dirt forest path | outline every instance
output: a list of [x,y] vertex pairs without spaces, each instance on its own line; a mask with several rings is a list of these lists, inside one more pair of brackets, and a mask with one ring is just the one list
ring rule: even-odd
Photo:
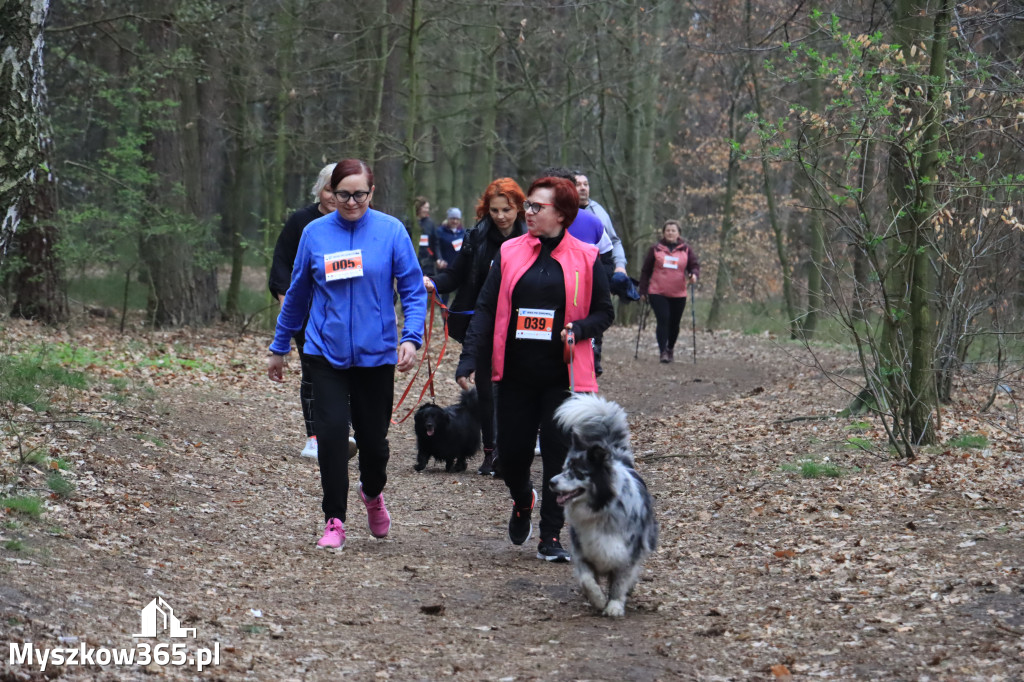
[[[584,603],[567,566],[537,561],[535,543],[516,548],[507,541],[508,497],[502,482],[471,473],[447,475],[436,464],[416,474],[411,421],[392,428],[387,501],[394,520],[389,538],[372,539],[354,492],[350,496],[347,546],[338,554],[314,549],[322,525],[316,464],[297,456],[303,437],[294,362],[280,387],[263,378],[265,336],[208,335],[167,339],[178,355],[219,358],[220,372],[149,377],[156,392],[114,410],[91,427],[56,425],[45,438],[76,461],[74,496],[50,501],[44,524],[8,524],[3,536],[24,538],[24,551],[0,550],[0,640],[46,646],[128,647],[139,628],[139,609],[161,596],[196,635],[189,648],[219,646],[221,662],[201,673],[171,665],[50,668],[64,679],[389,680],[733,680],[811,679],[1020,680],[1024,674],[1024,533],[1021,440],[1005,437],[983,453],[936,451],[905,467],[889,459],[878,424],[858,418],[786,422],[792,417],[832,413],[848,402],[798,347],[731,334],[699,334],[697,366],[690,362],[688,342],[673,365],[659,365],[652,339],[644,339],[640,360],[633,360],[635,331],[616,327],[607,335],[602,391],[629,411],[638,466],[656,500],[662,545],[650,561],[622,620],[603,619]],[[806,479],[781,467],[804,456],[833,462],[846,472],[839,478]],[[5,649],[0,680],[43,679],[37,667],[11,663]],[[442,404],[452,401],[456,390],[447,361],[439,380]],[[822,351],[819,359],[832,371],[851,361],[839,351]],[[848,447],[851,432],[874,444],[875,452]]]

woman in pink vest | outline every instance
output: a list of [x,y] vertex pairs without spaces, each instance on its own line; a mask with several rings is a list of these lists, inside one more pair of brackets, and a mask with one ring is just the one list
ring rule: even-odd
[[680,237],[681,232],[679,222],[669,219],[662,227],[662,239],[651,247],[642,266],[640,280],[640,293],[642,298],[649,302],[657,320],[656,335],[660,353],[660,362],[669,363],[673,361],[673,352],[686,302],[688,283],[696,283],[700,273],[700,264],[695,252]]
[[[512,543],[520,546],[532,536],[531,514],[538,497],[529,475],[539,428],[543,479],[538,557],[548,561],[569,561],[569,555],[560,544],[559,535],[564,524],[563,512],[548,484],[561,471],[567,452],[567,441],[553,421],[554,411],[573,391],[596,392],[598,388],[590,339],[611,325],[614,313],[606,275],[595,246],[581,242],[566,231],[578,212],[578,197],[574,184],[564,178],[544,177],[533,182],[524,205],[528,233],[502,243],[479,295],[455,376],[464,389],[474,380],[476,357],[482,353],[491,357],[491,379],[496,382],[497,442],[505,481],[514,503],[507,532]],[[564,346],[569,329],[576,340],[571,367],[565,361]]]

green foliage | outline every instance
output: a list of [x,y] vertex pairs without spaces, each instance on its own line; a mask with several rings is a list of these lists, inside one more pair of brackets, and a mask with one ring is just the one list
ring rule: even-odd
[[47,410],[50,405],[51,394],[62,388],[81,390],[87,388],[87,379],[83,374],[65,369],[54,360],[36,354],[30,355],[21,355],[5,354],[0,357],[0,403],[12,403],[16,405],[25,405],[38,412]]
[[52,471],[47,477],[46,481],[49,488],[58,498],[68,498],[74,490],[74,485],[64,477],[57,471]]
[[14,539],[16,540],[8,540],[3,543],[3,549],[11,551],[21,551],[24,549],[24,545],[22,541]]
[[989,445],[988,439],[984,435],[966,434],[956,438],[948,440],[946,444],[948,447],[957,448],[983,449]]
[[847,440],[845,447],[851,449],[870,451],[872,450],[872,443],[870,440],[856,436],[850,436]]
[[787,463],[780,466],[781,470],[789,472],[798,472],[802,478],[808,478],[813,479],[825,477],[837,478],[843,475],[843,470],[837,465],[827,462],[822,462],[810,457],[806,457],[793,463]]
[[[175,371],[182,369],[195,369],[206,372],[216,372],[219,368],[212,363],[176,355],[173,348],[159,345],[145,348],[145,355],[141,355],[142,349],[119,356],[106,352],[100,353],[89,348],[63,343],[35,347],[33,351],[41,356],[66,365],[83,367],[92,366],[102,366],[122,370],[144,367],[160,370]],[[185,352],[190,352],[186,347]]]
[[41,515],[44,509],[43,501],[40,498],[32,496],[14,496],[10,497],[0,497],[0,509],[5,509],[11,512],[34,519],[38,519]]
[[75,188],[75,196],[57,216],[63,238],[57,250],[69,276],[74,298],[117,308],[122,306],[127,283],[130,308],[145,308],[147,297],[141,247],[150,238],[175,234],[191,247],[197,264],[208,269],[220,256],[208,248],[211,225],[196,219],[186,210],[185,191],[180,184],[167,186],[153,169],[153,158],[149,150],[157,132],[177,129],[179,102],[157,97],[159,79],[176,63],[187,66],[190,57],[182,52],[164,55],[159,67],[146,65],[145,49],[139,46],[141,62],[121,73],[107,72],[95,65],[77,64],[81,69],[88,69],[93,88],[82,95],[88,104],[77,101],[73,96],[59,102],[55,118],[58,138],[83,135],[75,107],[84,105],[105,115],[91,121],[104,129],[106,145],[99,156],[89,164],[70,163],[61,170],[64,183]]

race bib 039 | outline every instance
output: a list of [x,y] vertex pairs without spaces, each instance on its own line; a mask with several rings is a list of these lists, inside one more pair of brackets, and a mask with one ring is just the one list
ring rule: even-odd
[[679,257],[675,256],[664,256],[663,267],[667,269],[678,269],[679,263]]
[[516,330],[515,339],[551,340],[554,326],[554,310],[520,308],[517,312]]

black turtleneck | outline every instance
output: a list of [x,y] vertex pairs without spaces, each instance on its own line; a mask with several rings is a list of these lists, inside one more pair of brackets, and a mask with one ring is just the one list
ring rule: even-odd
[[[541,376],[548,376],[558,372],[568,372],[564,362],[560,332],[565,324],[565,287],[562,267],[552,256],[552,252],[561,242],[565,233],[564,229],[557,237],[539,237],[541,248],[538,258],[517,282],[512,292],[511,301],[512,312],[510,316],[505,355],[505,377],[512,378],[536,373]],[[546,341],[515,338],[517,320],[520,308],[555,310],[552,337]]]

